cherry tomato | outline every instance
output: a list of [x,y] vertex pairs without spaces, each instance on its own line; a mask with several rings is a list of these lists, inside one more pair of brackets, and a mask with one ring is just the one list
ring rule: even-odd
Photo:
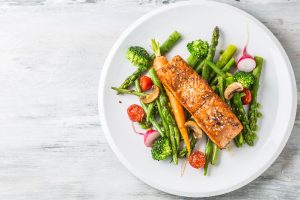
[[245,94],[246,95],[242,97],[242,99],[243,105],[247,105],[251,103],[252,99],[252,95],[250,90],[248,89],[244,89],[243,91]]
[[191,166],[197,169],[202,168],[205,166],[206,161],[205,154],[202,152],[198,150],[191,153],[191,154],[189,158],[189,162]]
[[150,89],[152,87],[153,83],[151,79],[152,78],[148,78],[150,77],[143,75],[145,76],[141,76],[140,79],[140,84],[142,91],[146,91]]
[[128,115],[131,121],[136,122],[141,122],[143,119],[145,115],[145,113],[142,107],[138,105],[134,104],[130,106],[129,106],[127,110]]

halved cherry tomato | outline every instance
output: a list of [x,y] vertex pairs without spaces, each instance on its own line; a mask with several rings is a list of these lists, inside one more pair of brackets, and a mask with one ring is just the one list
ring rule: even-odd
[[204,167],[206,162],[206,158],[204,153],[198,150],[191,153],[191,154],[189,158],[189,162],[191,166],[197,169],[202,168]]
[[245,94],[246,95],[242,97],[242,99],[243,105],[247,105],[251,103],[252,99],[252,95],[250,90],[245,88],[243,91]]
[[127,110],[128,115],[131,121],[136,122],[141,122],[143,119],[145,115],[145,113],[142,107],[138,105],[134,104],[130,106],[129,106]]
[[150,77],[143,75],[145,76],[141,76],[140,79],[140,84],[142,91],[146,91],[150,89],[152,87],[153,83],[151,79],[152,78],[148,78]]

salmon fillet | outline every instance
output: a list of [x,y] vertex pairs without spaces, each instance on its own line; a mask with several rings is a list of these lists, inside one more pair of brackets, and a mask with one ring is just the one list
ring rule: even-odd
[[180,56],[175,56],[175,57],[159,69],[155,69],[158,76],[164,85],[164,86],[168,88],[175,97],[186,109],[192,115],[196,122],[214,143],[218,145],[219,148],[223,148],[236,136],[242,131],[243,127],[238,119],[231,110],[229,106],[212,90],[205,80],[200,77]]

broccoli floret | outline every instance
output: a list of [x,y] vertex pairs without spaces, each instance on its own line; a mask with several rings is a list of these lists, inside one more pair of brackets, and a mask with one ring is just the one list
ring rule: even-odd
[[172,151],[170,145],[170,143],[168,139],[164,137],[159,137],[159,138],[155,140],[152,146],[151,152],[152,154],[152,158],[155,160],[163,160],[167,158],[167,157],[171,155]]
[[208,42],[204,41],[203,41],[199,39],[191,42],[187,44],[187,48],[191,55],[188,57],[187,62],[191,67],[195,66],[198,60],[198,59],[206,57],[208,53],[209,47],[209,46]]
[[208,42],[204,41],[203,41],[199,39],[200,40],[193,41],[187,44],[187,48],[190,53],[191,54],[195,57],[197,58],[201,58],[206,57],[208,52],[209,46]]
[[248,88],[254,83],[255,79],[255,78],[252,73],[242,72],[244,71],[238,71],[240,72],[236,72],[233,76],[235,80],[236,81],[242,84],[244,88]]
[[132,46],[127,50],[126,57],[134,66],[136,66],[140,67],[140,66],[144,67],[148,67],[151,63],[151,58],[147,51],[143,48],[138,46]]

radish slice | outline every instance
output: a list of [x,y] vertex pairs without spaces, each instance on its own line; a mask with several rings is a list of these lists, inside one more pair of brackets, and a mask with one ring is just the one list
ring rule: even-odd
[[144,143],[146,147],[152,147],[153,142],[161,135],[155,130],[148,130],[144,135]]
[[255,60],[252,56],[248,54],[246,50],[246,46],[245,46],[243,51],[243,55],[239,60],[237,64],[237,67],[240,71],[249,72],[253,71],[256,66],[256,64]]

